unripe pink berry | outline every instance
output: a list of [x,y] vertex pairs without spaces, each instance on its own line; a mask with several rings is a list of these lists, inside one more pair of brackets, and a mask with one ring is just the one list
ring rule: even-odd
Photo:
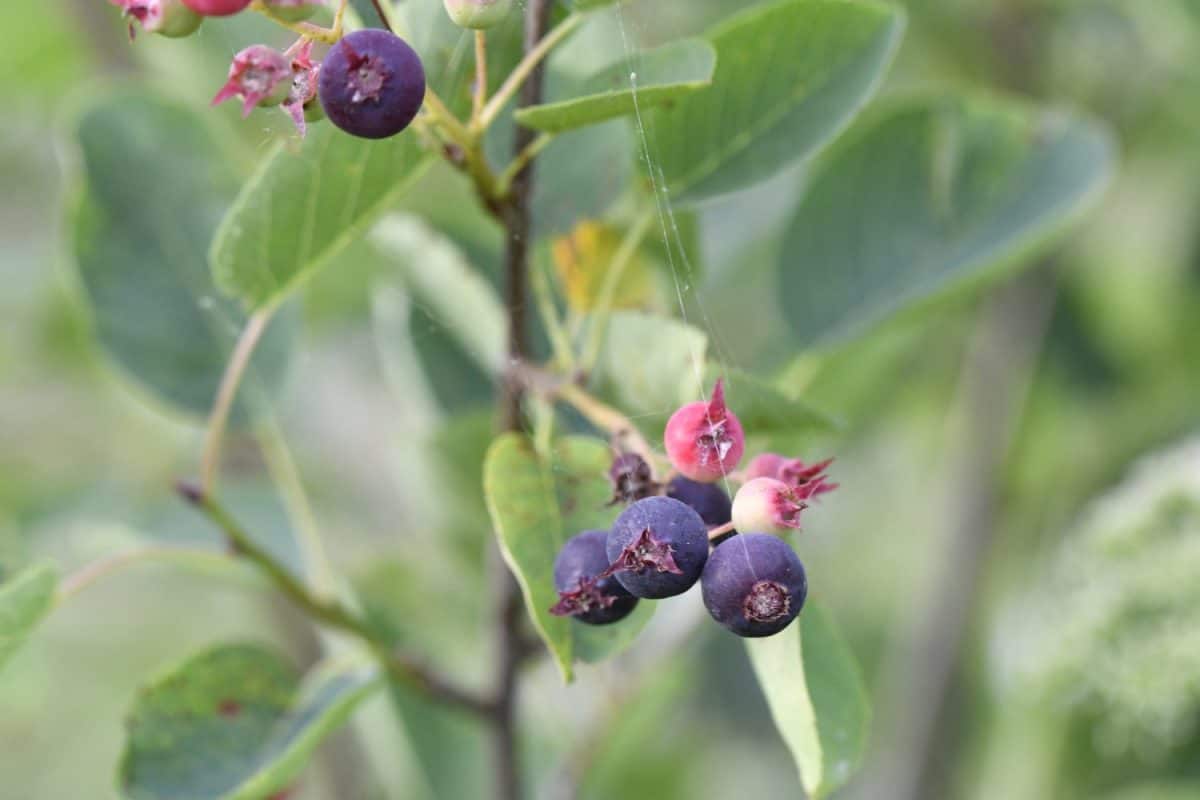
[[760,477],[749,481],[740,488],[734,498],[732,509],[732,524],[741,533],[766,533],[781,535],[800,527],[800,514],[808,506],[804,499],[798,496],[797,491],[783,482],[772,478]]
[[250,5],[251,0],[183,0],[183,3],[197,13],[203,16],[229,16],[240,12]]
[[711,401],[706,403],[699,401],[684,405],[673,414],[667,424],[664,436],[665,449],[673,466],[679,473],[692,480],[707,483],[718,481],[736,467],[744,452],[744,432],[736,415],[725,406],[723,383],[719,379],[714,388]]
[[[146,32],[173,38],[188,36],[199,28],[203,18],[179,0],[110,0],[111,3],[119,7],[128,19],[137,21]],[[131,40],[134,34],[134,29],[131,21],[129,31]]]
[[293,70],[290,60],[282,53],[264,45],[254,45],[239,52],[234,58],[230,68],[227,81],[211,102],[215,105],[238,95],[243,99],[243,116],[247,116],[257,106],[272,106],[281,104],[287,99],[292,89]]

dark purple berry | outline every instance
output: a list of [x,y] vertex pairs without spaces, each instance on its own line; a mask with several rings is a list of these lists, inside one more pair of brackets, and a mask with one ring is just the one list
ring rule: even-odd
[[658,494],[659,484],[653,480],[652,470],[643,457],[635,453],[624,453],[615,458],[610,469],[609,477],[613,485],[613,496],[609,505],[628,503]]
[[386,138],[405,130],[421,108],[426,90],[425,74],[419,57],[402,39],[384,30],[364,29],[349,34],[330,49],[321,66],[318,85],[321,104],[330,120],[341,129],[353,135],[370,139]]
[[702,593],[705,605],[715,620],[739,636],[748,637],[772,636],[786,628],[801,610],[808,592],[804,568],[798,556],[784,540],[769,534],[751,533],[738,535],[724,541],[714,549],[705,566],[701,580]]
[[588,530],[574,537],[566,542],[556,558],[554,569],[555,586],[560,595],[560,601],[550,612],[560,616],[572,616],[586,624],[603,625],[619,621],[633,611],[638,601],[612,575],[598,579],[595,577],[605,572],[609,564],[605,550],[607,532],[602,530]]
[[686,504],[698,513],[708,526],[720,526],[730,522],[732,503],[727,493],[717,484],[697,482],[683,476],[677,476],[668,483],[666,495]]
[[637,501],[618,516],[607,538],[606,552],[617,578],[633,595],[644,598],[663,598],[683,593],[698,580],[708,556],[707,526],[697,513],[685,504],[671,498],[655,496]]

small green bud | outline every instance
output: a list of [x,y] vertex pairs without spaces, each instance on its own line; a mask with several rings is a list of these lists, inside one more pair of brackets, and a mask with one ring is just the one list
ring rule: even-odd
[[491,28],[503,21],[510,11],[512,6],[512,0],[444,0],[446,11],[454,23],[461,27],[477,30]]

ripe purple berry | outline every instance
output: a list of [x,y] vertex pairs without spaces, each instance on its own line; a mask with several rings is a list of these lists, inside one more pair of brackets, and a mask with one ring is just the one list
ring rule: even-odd
[[370,139],[386,138],[405,130],[422,106],[426,88],[424,69],[418,56],[407,43],[393,34],[379,29],[363,29],[348,35],[330,49],[322,64],[318,81],[320,101],[329,119],[348,134]]
[[782,540],[767,534],[740,534],[725,541],[714,549],[703,571],[701,586],[705,605],[713,619],[741,637],[762,637],[776,634],[788,626],[801,610],[807,594],[807,583],[804,568],[796,553]]
[[697,512],[707,525],[711,527],[723,525],[730,522],[732,505],[729,496],[719,485],[694,481],[682,476],[677,476],[668,483],[666,491],[667,496],[683,502]]
[[567,541],[557,556],[554,567],[554,582],[561,599],[550,611],[557,616],[572,616],[581,622],[594,625],[603,625],[617,622],[632,612],[638,601],[611,575],[597,579],[599,575],[605,573],[609,564],[605,550],[607,530],[588,530]]
[[664,598],[683,593],[698,580],[708,556],[707,526],[694,510],[677,500],[656,496],[637,501],[619,515],[607,537],[606,553],[618,580],[633,595],[644,598]]
[[691,402],[679,408],[668,421],[664,434],[664,445],[671,463],[678,472],[693,480],[701,482],[714,482],[724,477],[736,467],[744,452],[744,433],[738,417],[725,405],[723,381],[717,380],[710,402]]

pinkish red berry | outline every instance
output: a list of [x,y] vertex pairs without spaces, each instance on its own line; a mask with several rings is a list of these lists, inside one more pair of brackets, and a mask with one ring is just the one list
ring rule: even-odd
[[203,16],[229,16],[240,12],[250,5],[251,0],[182,0],[183,3],[197,13]]
[[238,95],[243,101],[243,116],[247,116],[257,106],[270,106],[279,105],[287,99],[292,88],[292,66],[290,60],[282,53],[264,45],[254,45],[239,52],[234,58],[230,68],[228,80],[212,101],[213,106]]
[[676,411],[668,421],[664,435],[664,444],[671,463],[679,473],[692,480],[710,483],[721,479],[736,467],[744,452],[744,432],[736,415],[725,406],[723,383],[719,379],[714,388],[711,400],[707,403],[699,401],[687,404]]
[[125,17],[131,21],[129,31],[131,40],[134,35],[133,19],[148,33],[153,33],[172,38],[184,37],[196,31],[202,22],[202,17],[178,0],[109,0],[121,9]]
[[749,481],[740,488],[734,498],[732,508],[732,522],[737,530],[744,533],[767,533],[782,535],[794,529],[800,529],[800,514],[808,506],[804,498],[798,495],[797,490],[774,478],[760,477]]

